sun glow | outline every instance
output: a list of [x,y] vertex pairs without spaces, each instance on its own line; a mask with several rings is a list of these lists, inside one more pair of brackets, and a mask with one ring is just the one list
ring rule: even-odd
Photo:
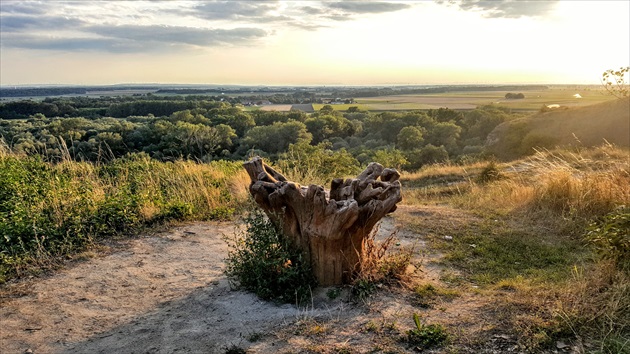
[[[195,2],[158,2],[154,11],[146,11],[144,3],[96,2],[72,3],[68,11],[76,11],[84,21],[98,21],[97,12],[114,24],[131,23],[142,25],[158,24],[184,32],[200,28],[212,35],[236,29],[263,29],[263,36],[249,39],[246,43],[226,42],[206,47],[178,42],[164,43],[157,40],[143,52],[117,52],[86,49],[29,49],[24,42],[9,41],[11,33],[3,29],[0,67],[2,84],[58,83],[182,82],[280,85],[285,84],[399,84],[472,83],[598,83],[603,70],[630,64],[629,29],[630,1],[559,1],[550,13],[539,16],[490,18],[479,11],[464,11],[456,6],[447,6],[431,2],[416,2],[402,10],[373,14],[357,14],[342,21],[330,19],[315,25],[309,22],[313,17],[302,17],[291,25],[278,21],[235,23],[228,18],[204,19],[175,10],[184,3],[193,6]],[[109,24],[98,23],[99,34],[76,32],[75,38],[108,40],[119,33],[108,30]],[[303,4],[284,2],[269,15],[280,17],[296,13]],[[51,33],[62,37],[74,30],[68,27]],[[249,6],[254,3],[239,3]]]

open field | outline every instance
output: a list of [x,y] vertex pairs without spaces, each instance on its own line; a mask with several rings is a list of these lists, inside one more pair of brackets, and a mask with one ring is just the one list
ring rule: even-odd
[[291,104],[272,104],[270,105],[252,106],[248,106],[244,108],[246,112],[247,111],[263,110],[264,111],[273,111],[286,112],[290,111],[293,105]]
[[[457,91],[435,94],[416,94],[355,98],[355,104],[335,104],[331,105],[335,111],[345,111],[352,107],[356,107],[361,110],[368,111],[386,111],[425,110],[443,108],[458,110],[470,110],[482,105],[495,104],[516,110],[529,111],[538,111],[544,106],[557,104],[566,107],[580,107],[608,101],[616,99],[597,86],[559,86],[544,90],[535,90],[521,91],[525,95],[525,99],[505,99],[506,91]],[[281,105],[266,106],[265,110],[274,110],[282,111]],[[312,104],[315,111],[320,110],[325,104]],[[579,94],[582,98],[575,98],[574,94]]]
[[[606,94],[603,90],[590,87],[563,87],[546,90],[524,91],[525,99],[505,99],[506,91],[487,91],[451,92],[438,94],[416,95],[402,95],[362,98],[355,98],[358,105],[362,106],[367,110],[419,110],[443,108],[458,109],[473,109],[481,105],[496,104],[518,110],[529,110],[534,111],[538,110],[544,105],[556,104],[571,107],[584,106],[611,100],[616,98]],[[574,98],[574,94],[578,94],[583,98]]]

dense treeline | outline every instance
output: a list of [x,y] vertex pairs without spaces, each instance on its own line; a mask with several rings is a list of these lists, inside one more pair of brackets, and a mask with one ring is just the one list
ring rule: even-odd
[[211,108],[222,101],[235,105],[241,101],[234,99],[227,100],[222,97],[204,96],[161,96],[150,94],[135,96],[104,96],[99,98],[83,97],[61,97],[47,98],[42,101],[22,100],[0,104],[0,119],[22,119],[40,113],[48,117],[75,117],[98,118],[104,117],[125,118],[131,115],[152,115],[156,116],[169,115],[178,110],[197,108]]
[[132,89],[137,90],[156,90],[156,88],[151,86],[70,86],[60,87],[53,86],[49,87],[4,87],[0,88],[0,97],[27,97],[73,95],[84,95],[91,91],[100,91],[105,90],[120,91]]
[[[120,157],[130,153],[143,152],[158,160],[167,161],[190,159],[205,161],[220,159],[242,159],[254,153],[280,159],[294,145],[303,147],[316,146],[330,152],[348,153],[357,165],[375,161],[400,168],[416,169],[427,163],[439,162],[459,157],[481,154],[487,136],[497,125],[514,117],[509,110],[494,106],[486,106],[464,112],[441,108],[436,110],[396,113],[392,112],[374,113],[354,109],[344,113],[336,111],[330,106],[324,106],[320,111],[309,114],[300,111],[282,112],[256,110],[247,112],[240,106],[226,102],[185,97],[175,100],[155,97],[156,99],[121,97],[47,99],[41,102],[26,101],[6,103],[0,107],[0,118],[7,112],[28,116],[24,119],[0,119],[0,138],[12,151],[29,155],[40,154],[53,161],[69,158],[82,161],[102,161]],[[94,115],[76,116],[87,111]]]

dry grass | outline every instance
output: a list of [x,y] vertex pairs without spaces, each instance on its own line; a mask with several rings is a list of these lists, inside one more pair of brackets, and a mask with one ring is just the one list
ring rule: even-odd
[[586,343],[595,343],[586,350],[607,353],[627,353],[630,349],[630,274],[618,271],[611,262],[602,262],[585,268],[575,267],[573,273],[573,281],[567,284],[562,290],[559,303],[556,312],[566,330],[577,336],[581,336]]
[[248,180],[239,163],[214,162],[209,164],[200,164],[189,161],[179,161],[172,163],[162,163],[141,155],[120,159],[103,165],[65,160],[54,165],[36,158],[21,156],[2,150],[0,154],[0,217],[0,233],[8,235],[0,245],[0,282],[26,271],[35,271],[56,266],[55,259],[66,258],[92,244],[96,240],[118,235],[131,235],[145,227],[172,220],[199,220],[228,218],[245,203]]
[[358,264],[357,271],[353,280],[353,292],[361,299],[367,298],[375,289],[379,284],[403,286],[404,287],[410,285],[410,275],[409,268],[414,251],[413,247],[402,247],[392,252],[397,241],[396,232],[391,234],[382,241],[378,241],[375,239],[378,232],[378,226],[376,226],[364,241],[364,245],[363,254],[360,258],[361,262]]
[[481,172],[488,162],[476,162],[465,165],[461,165],[449,163],[443,164],[428,165],[413,173],[403,172],[400,179],[402,184],[405,189],[404,198],[402,203],[406,205],[421,205],[429,201],[440,202],[448,199],[455,195],[459,195],[468,191],[470,184]]
[[[427,167],[417,173],[404,175],[402,179],[407,188],[404,195],[406,204],[449,204],[476,215],[478,220],[455,227],[433,225],[452,221],[448,216],[433,222],[435,207],[424,207],[428,212],[418,212],[418,216],[405,221],[406,226],[426,233],[431,245],[443,251],[445,264],[461,270],[463,278],[476,284],[486,284],[477,290],[493,299],[482,312],[492,314],[495,325],[512,333],[524,350],[536,351],[555,346],[557,340],[569,341],[579,352],[621,353],[630,351],[630,279],[628,273],[610,261],[597,259],[594,250],[588,247],[584,237],[586,225],[630,202],[630,151],[607,144],[595,148],[536,152],[532,157],[497,166],[504,178],[480,184],[476,177],[484,165]],[[452,241],[443,241],[443,235],[452,235]]]
[[[519,213],[547,218],[551,216],[560,216],[572,222],[578,219],[586,220],[609,212],[619,205],[627,204],[630,199],[630,162],[628,152],[609,146],[603,146],[597,149],[571,153],[564,151],[557,152],[539,151],[532,158],[512,164],[512,173],[506,173],[510,178],[487,185],[472,184],[468,193],[460,195],[457,202],[460,206],[475,210],[483,210],[504,213]],[[595,156],[601,157],[596,161],[592,160]]]

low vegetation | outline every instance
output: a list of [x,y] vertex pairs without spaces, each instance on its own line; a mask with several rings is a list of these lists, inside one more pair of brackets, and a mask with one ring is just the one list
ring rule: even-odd
[[244,219],[246,230],[226,238],[230,248],[226,262],[226,273],[232,280],[234,285],[253,292],[262,299],[273,300],[281,302],[302,304],[309,299],[316,284],[309,262],[304,260],[303,255],[283,238],[281,233],[261,211],[253,208]]
[[55,164],[47,163],[39,156],[19,156],[5,150],[0,153],[0,251],[0,282],[23,273],[28,270],[45,269],[101,240],[131,235],[146,227],[170,221],[223,219],[230,218],[242,205],[246,197],[247,176],[238,163],[216,162],[209,164],[200,164],[190,161],[178,161],[174,163],[159,162],[142,154],[132,155],[103,164],[93,164],[68,160]]
[[427,325],[422,323],[419,315],[414,313],[413,318],[416,328],[408,331],[406,340],[410,345],[414,346],[420,351],[441,345],[448,340],[448,335],[443,327],[438,324],[429,324]]
[[[622,353],[630,349],[630,168],[627,148],[601,143],[602,134],[627,140],[627,98],[596,106],[543,113],[527,119],[504,108],[485,106],[464,112],[445,109],[396,113],[354,110],[341,113],[325,105],[316,113],[247,111],[235,104],[193,98],[171,102],[166,99],[112,100],[106,110],[85,98],[74,112],[57,100],[24,107],[38,111],[19,112],[9,105],[16,115],[0,121],[0,282],[49,269],[103,241],[134,234],[146,228],[174,221],[229,219],[246,211],[249,179],[240,162],[252,154],[263,154],[291,180],[328,185],[331,178],[353,175],[371,160],[403,170],[404,204],[395,217],[403,229],[427,242],[427,247],[439,254],[434,265],[446,271],[428,283],[409,276],[409,266],[420,251],[411,248],[388,254],[398,242],[393,236],[382,242],[369,238],[363,263],[349,290],[357,300],[367,300],[380,289],[395,289],[415,311],[447,311],[444,302],[468,301],[475,296],[488,300],[476,310],[489,316],[493,324],[476,333],[486,338],[499,332],[514,338],[519,349],[534,352],[550,350],[560,341],[570,341],[579,352]],[[308,301],[315,285],[308,266],[259,211],[245,217],[245,231],[228,239],[231,247],[226,270],[234,283],[257,294],[262,298],[292,303]],[[454,351],[462,347],[479,349],[479,344],[429,316],[415,315],[412,330],[394,330],[395,322],[376,326],[372,319],[364,329],[385,343],[374,347],[388,350],[402,346],[424,350],[438,345]],[[575,130],[561,122],[584,120],[595,116],[622,122],[600,131],[592,120],[582,130],[600,133],[567,137]],[[318,337],[331,328],[318,324],[305,332]],[[328,289],[331,302],[343,290]],[[69,118],[55,117],[66,108]]]
[[[178,100],[130,98],[120,103],[118,98],[102,99],[80,98],[83,105],[104,105],[97,113],[81,115],[58,110],[61,102],[54,103],[25,101],[0,104],[0,140],[13,152],[30,155],[42,155],[47,161],[58,162],[68,157],[77,161],[101,162],[119,158],[128,153],[145,153],[158,161],[175,161],[179,159],[190,159],[199,161],[226,160],[241,161],[253,154],[258,154],[270,160],[287,160],[311,147],[326,150],[328,155],[344,161],[335,165],[353,168],[375,161],[400,168],[417,169],[423,165],[468,156],[479,157],[487,135],[499,124],[522,116],[505,108],[490,105],[463,112],[443,108],[423,111],[373,113],[356,109],[343,112],[337,111],[330,105],[325,105],[316,112],[308,114],[300,111],[282,112],[257,110],[247,111],[241,105],[195,97]],[[15,116],[16,112],[29,112],[29,114]],[[52,104],[58,109],[49,109]]]
[[[630,199],[630,168],[627,151],[607,144],[594,149],[540,151],[530,158],[505,164],[490,163],[486,166],[437,166],[403,177],[403,183],[423,191],[406,199],[407,204],[447,203],[473,214],[464,225],[449,227],[416,224],[411,218],[407,227],[426,232],[427,226],[431,231],[430,244],[444,252],[443,264],[458,269],[457,278],[443,278],[447,283],[463,285],[470,284],[494,299],[504,315],[500,321],[517,335],[522,346],[535,352],[555,345],[555,341],[566,338],[577,338],[583,350],[590,352],[619,353],[627,351],[630,344],[630,294],[628,266],[630,238],[629,212],[627,204]],[[443,182],[457,180],[458,187],[445,194],[428,191],[444,191]],[[434,292],[422,286],[418,291],[423,299]]]

